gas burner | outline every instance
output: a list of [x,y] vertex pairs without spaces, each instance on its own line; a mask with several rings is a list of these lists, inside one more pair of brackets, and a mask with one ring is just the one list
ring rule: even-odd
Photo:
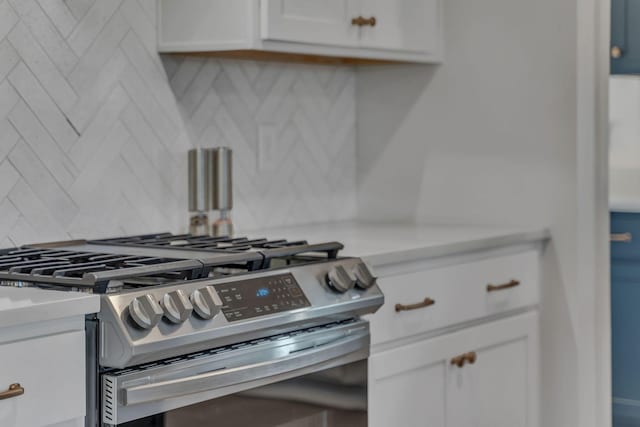
[[256,252],[263,255],[265,262],[263,268],[269,267],[271,259],[290,257],[308,254],[318,254],[323,255],[328,259],[336,259],[339,252],[344,246],[337,242],[331,242],[319,244],[309,244],[306,240],[288,241],[284,239],[270,240],[265,238],[251,239],[244,237],[214,237],[202,235],[182,234],[175,235],[170,233],[159,233],[95,240],[90,240],[89,244],[122,246],[130,247],[168,248],[196,251],[204,251],[214,253],[237,253]]

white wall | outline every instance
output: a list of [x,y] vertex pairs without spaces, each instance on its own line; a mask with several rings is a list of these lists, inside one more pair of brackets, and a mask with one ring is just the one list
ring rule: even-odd
[[[235,210],[231,214],[239,230],[353,217],[355,208],[355,70],[347,67],[314,67],[286,64],[160,57],[156,51],[155,0],[0,0],[0,247],[72,237],[89,237],[171,230],[184,231],[187,224],[186,183],[186,150],[195,145],[211,146],[228,145],[234,149]],[[268,124],[276,129],[275,164],[258,169],[258,128]]]
[[[542,427],[606,426],[607,412],[598,422],[596,413],[606,406],[607,383],[603,384],[604,396],[596,397],[601,379],[607,380],[607,370],[597,374],[597,364],[603,357],[596,346],[596,312],[592,282],[578,280],[579,265],[593,253],[596,220],[603,232],[602,218],[594,219],[594,145],[592,140],[595,124],[595,2],[582,1],[579,10],[576,2],[567,0],[489,0],[481,2],[445,0],[445,63],[441,66],[402,66],[359,69],[357,88],[357,106],[359,215],[366,219],[548,226],[554,238],[545,255],[542,313]],[[584,126],[585,147],[578,146],[578,113]],[[585,40],[578,52],[578,31]],[[578,87],[584,96],[578,109]],[[590,210],[584,220],[580,205]],[[580,249],[580,238],[587,246]],[[578,75],[578,60],[583,68]]]

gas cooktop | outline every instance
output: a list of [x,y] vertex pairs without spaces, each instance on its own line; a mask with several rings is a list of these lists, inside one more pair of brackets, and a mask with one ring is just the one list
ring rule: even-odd
[[275,265],[289,265],[307,263],[336,258],[343,245],[333,242],[312,245],[304,241],[253,239],[242,237],[215,237],[184,234],[158,233],[96,240],[78,240],[36,244],[0,251],[0,277],[5,285],[11,284],[21,286],[36,284],[41,287],[64,288],[102,293],[114,292],[135,287],[165,284],[174,281],[223,276],[267,269]]

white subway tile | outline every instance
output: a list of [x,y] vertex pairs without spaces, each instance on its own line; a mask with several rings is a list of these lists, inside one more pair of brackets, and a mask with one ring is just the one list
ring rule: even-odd
[[68,74],[75,65],[77,61],[77,57],[60,34],[47,15],[42,9],[36,0],[9,0],[19,15],[22,21],[28,28],[30,32],[39,43],[52,61],[64,75]]
[[69,44],[78,56],[84,55],[107,22],[116,11],[120,5],[122,0],[96,0],[91,6],[80,20],[74,31],[70,35],[68,39]]
[[69,156],[78,169],[84,168],[88,161],[99,147],[103,143],[108,144],[109,142],[106,138],[120,114],[129,102],[129,98],[126,93],[120,86],[116,86],[100,109],[76,143],[69,151]]
[[0,198],[4,199],[8,195],[20,178],[18,171],[6,160],[0,162]]
[[77,213],[77,206],[62,187],[58,184],[56,179],[51,175],[41,160],[31,148],[26,143],[20,142],[9,154],[8,159],[16,170],[20,171],[20,175],[32,190],[34,195],[46,205],[47,209],[60,225],[65,226],[71,222]]
[[65,0],[39,0],[39,5],[44,11],[55,26],[63,38],[67,37],[75,27],[77,21],[73,14],[64,1]]
[[19,55],[13,47],[7,40],[2,40],[4,41],[0,41],[0,81],[4,80],[7,75],[17,64],[20,60]]
[[77,171],[59,147],[26,104],[22,101],[19,101],[9,115],[9,120],[22,137],[31,147],[49,171],[63,188],[66,188],[72,184],[75,178]]
[[[120,12],[116,12],[101,31],[97,35],[90,49],[81,57],[73,71],[68,76],[69,81],[73,88],[81,94],[85,92],[96,84],[97,76],[108,62],[116,55],[120,54],[117,50],[119,44],[127,32],[130,28]],[[109,78],[109,76],[101,76],[104,78]]]
[[69,85],[67,81],[23,23],[18,23],[8,36],[9,41],[18,52],[25,63],[31,70],[58,105],[64,112],[69,111],[75,103],[77,99],[77,95]]
[[62,150],[66,151],[74,144],[78,137],[76,133],[64,115],[50,97],[35,77],[24,63],[20,63],[12,72],[8,78],[12,85],[18,92],[25,101],[32,109],[40,121],[46,128],[58,144]]
[[2,40],[11,30],[14,26],[19,20],[18,16],[7,0],[0,0],[0,40]]
[[122,51],[118,49],[110,58],[107,63],[94,74],[89,87],[79,92],[80,98],[68,114],[68,118],[79,132],[84,132],[87,126],[103,104],[108,96],[118,84],[122,74],[128,65],[128,61]]

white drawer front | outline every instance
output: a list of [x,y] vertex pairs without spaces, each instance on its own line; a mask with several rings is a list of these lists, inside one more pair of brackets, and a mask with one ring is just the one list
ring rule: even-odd
[[0,392],[8,389],[11,384],[18,383],[24,388],[24,394],[0,401],[0,426],[38,427],[61,423],[65,421],[83,417],[85,412],[85,339],[83,331],[77,331],[11,343],[0,346]]
[[[406,274],[380,278],[378,283],[385,295],[385,304],[371,319],[372,344],[376,344],[431,331],[460,323],[498,314],[537,304],[539,300],[539,256],[536,250],[525,252]],[[396,311],[396,304],[411,306],[408,310]],[[504,286],[489,292],[488,285],[500,286],[511,284],[511,286]],[[434,300],[432,305],[423,304],[427,298]],[[421,303],[425,306],[417,307]]]

